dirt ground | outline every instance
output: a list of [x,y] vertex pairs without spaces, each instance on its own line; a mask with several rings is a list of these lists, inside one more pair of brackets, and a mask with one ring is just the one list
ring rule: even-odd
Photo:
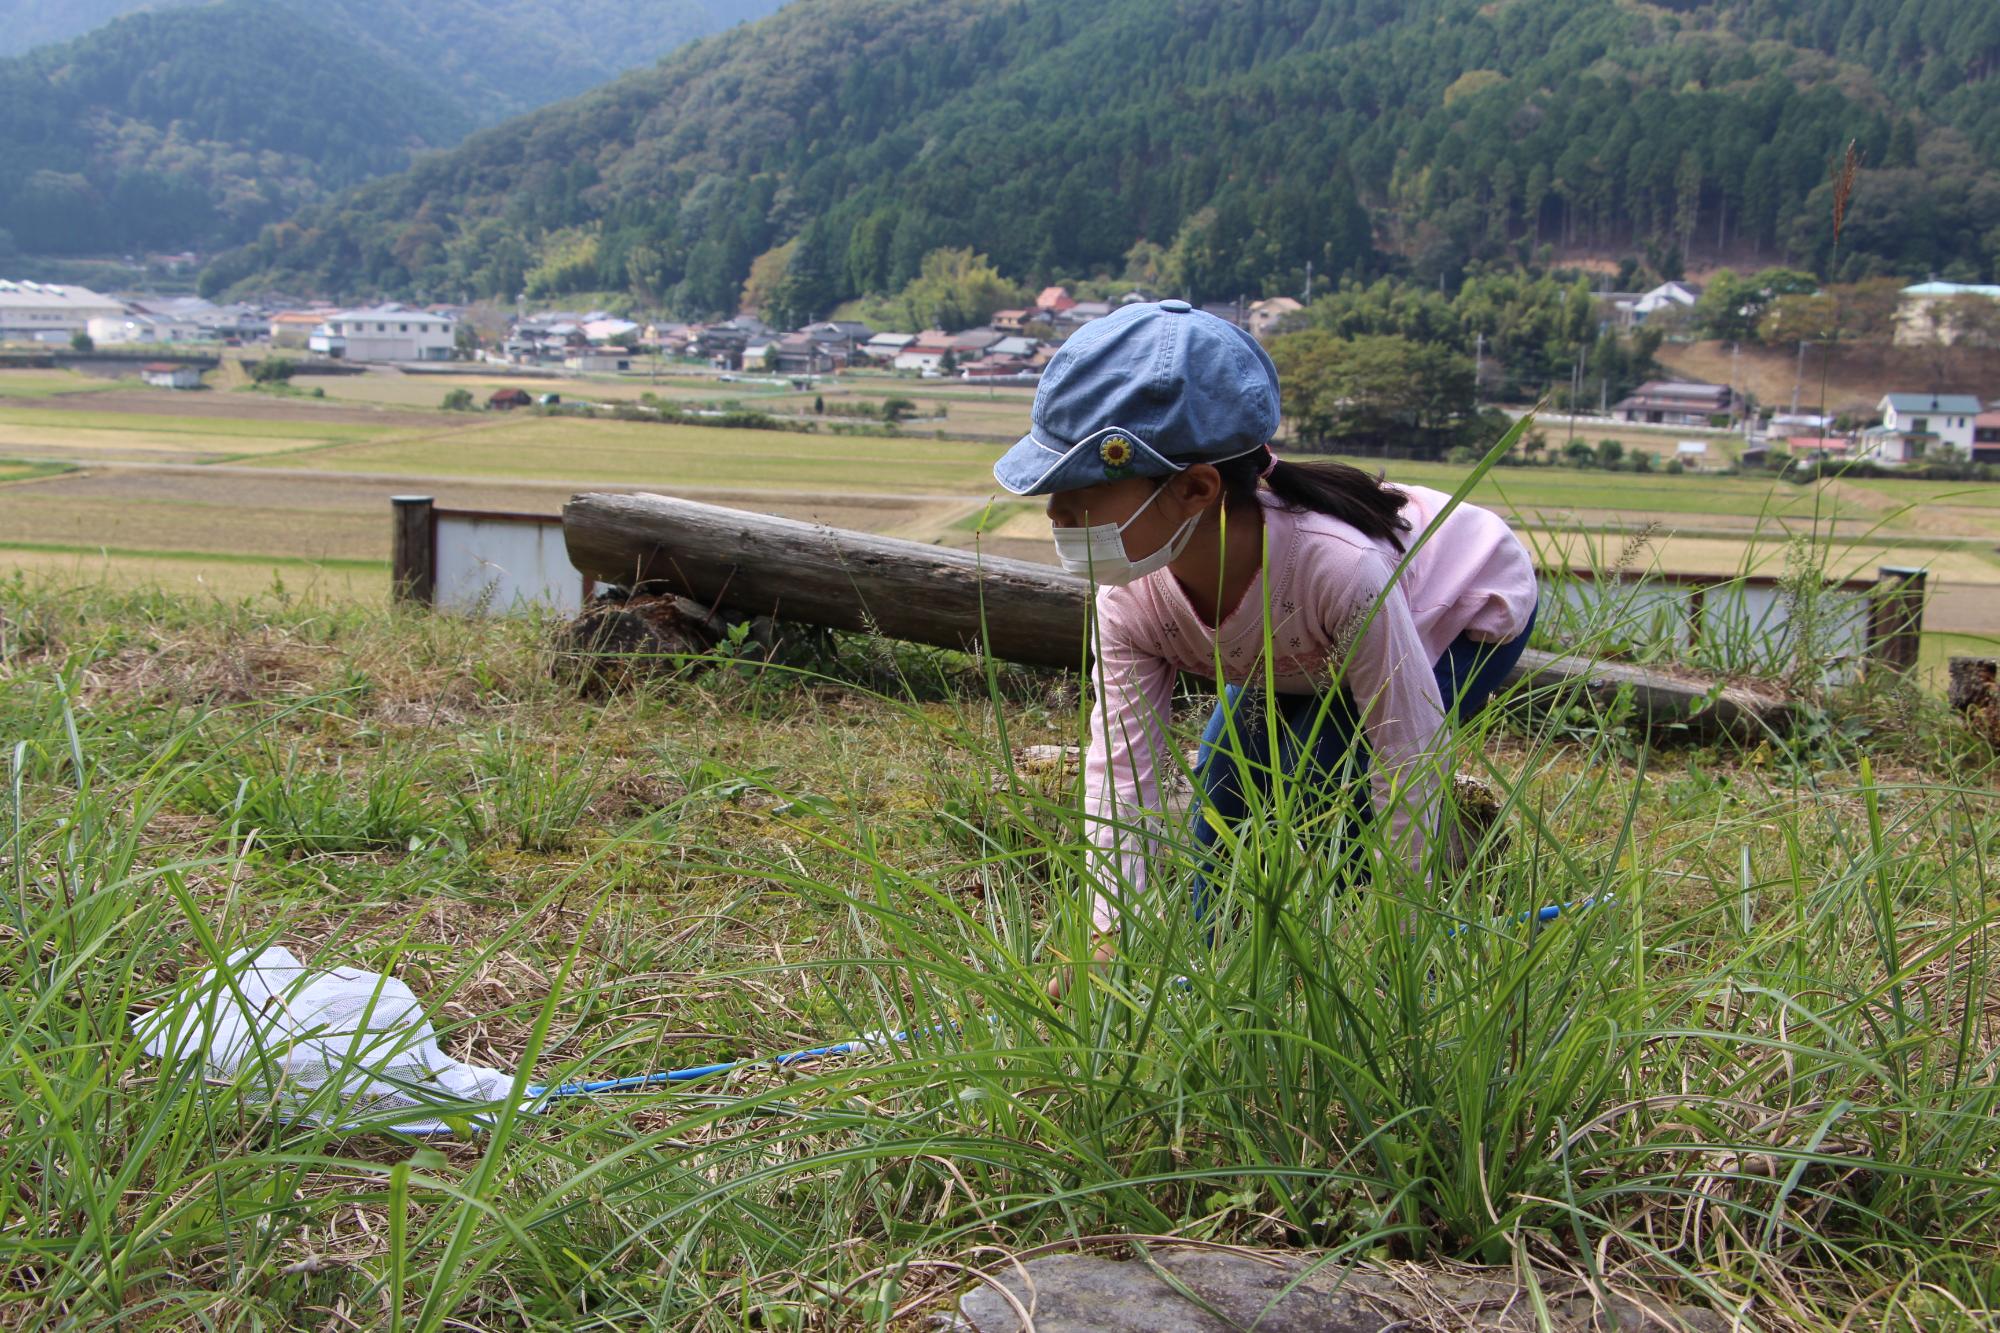
[[1972,393],[1984,400],[2000,397],[2000,349],[1953,348],[1940,351],[1917,347],[1843,345],[1832,349],[1808,346],[1801,376],[1798,349],[1743,346],[1732,366],[1732,345],[1714,341],[1663,344],[1656,358],[1677,375],[1713,383],[1733,383],[1768,407],[1790,410],[1796,381],[1801,411],[1817,411],[1822,400],[1822,378],[1826,411],[1870,417],[1884,392],[1938,391]]

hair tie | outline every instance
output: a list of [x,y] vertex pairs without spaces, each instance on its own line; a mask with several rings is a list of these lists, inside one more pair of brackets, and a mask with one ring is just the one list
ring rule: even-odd
[[1260,480],[1268,479],[1277,465],[1279,460],[1266,445],[1267,461],[1258,474]]

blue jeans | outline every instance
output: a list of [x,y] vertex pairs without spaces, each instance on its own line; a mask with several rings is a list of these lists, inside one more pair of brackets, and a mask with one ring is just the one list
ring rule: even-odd
[[[1203,799],[1194,811],[1192,833],[1202,855],[1191,890],[1195,921],[1206,919],[1209,882],[1216,868],[1214,846],[1221,836],[1207,813],[1234,827],[1249,811],[1240,783],[1245,771],[1259,791],[1268,796],[1275,771],[1287,774],[1306,801],[1306,817],[1313,815],[1314,792],[1324,793],[1337,783],[1365,783],[1369,760],[1368,744],[1358,728],[1352,696],[1344,685],[1337,695],[1277,694],[1274,699],[1279,715],[1277,763],[1272,762],[1261,691],[1230,684],[1207,722],[1195,763]],[[1534,625],[1534,613],[1518,636],[1499,644],[1458,636],[1434,664],[1435,679],[1449,719],[1462,721],[1477,715],[1503,683],[1525,649]],[[1356,798],[1348,823],[1349,845],[1372,814],[1372,795]]]

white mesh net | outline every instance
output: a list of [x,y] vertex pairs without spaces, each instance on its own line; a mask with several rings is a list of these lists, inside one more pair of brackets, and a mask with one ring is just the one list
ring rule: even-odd
[[133,1021],[148,1053],[171,1063],[200,1058],[208,1076],[275,1099],[281,1116],[338,1128],[392,1129],[415,1135],[453,1132],[444,1117],[480,1122],[480,1111],[510,1094],[514,1076],[501,1070],[469,1064],[445,1055],[413,991],[396,978],[351,967],[309,972],[288,949],[271,946],[251,957],[246,949],[231,955],[222,968],[206,971],[170,1003]]

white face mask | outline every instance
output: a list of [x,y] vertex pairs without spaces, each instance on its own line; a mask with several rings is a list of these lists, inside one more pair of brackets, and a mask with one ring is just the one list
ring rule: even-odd
[[1107,523],[1078,527],[1054,527],[1053,539],[1062,565],[1067,572],[1091,578],[1103,586],[1123,586],[1167,566],[1182,553],[1192,536],[1201,514],[1191,515],[1162,547],[1137,561],[1130,558],[1123,541],[1123,533],[1162,493],[1167,482],[1163,481],[1148,498],[1124,523]]

